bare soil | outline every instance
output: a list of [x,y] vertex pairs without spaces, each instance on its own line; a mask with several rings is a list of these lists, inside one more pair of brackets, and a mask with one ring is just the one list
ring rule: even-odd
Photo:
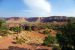
[[[10,35],[5,37],[0,38],[0,50],[52,50],[52,48],[51,47],[41,46],[39,45],[37,46],[34,44],[35,45],[31,44],[33,45],[27,44],[21,44],[23,45],[19,44],[15,44],[12,42],[16,41],[12,39],[16,36]],[[30,35],[33,35],[31,37],[35,38],[34,37],[44,38],[46,36],[44,35],[39,33],[32,32]]]

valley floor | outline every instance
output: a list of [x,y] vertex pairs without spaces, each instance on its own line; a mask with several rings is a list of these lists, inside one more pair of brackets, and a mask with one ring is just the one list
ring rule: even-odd
[[[12,42],[14,42],[16,41],[12,39],[16,38],[12,35],[10,35],[5,37],[0,38],[0,50],[28,50],[28,49],[32,50],[36,50],[41,49],[42,50],[43,49],[52,50],[52,48],[51,47],[41,46],[39,45],[37,46],[33,44],[29,45],[31,44],[24,44],[20,45],[22,44],[16,44]],[[37,34],[33,34],[36,32],[32,33],[31,32],[32,36],[36,36],[34,37],[38,36],[41,38],[42,37],[43,39],[44,35],[37,33],[39,34],[35,33]],[[39,36],[39,35],[40,35],[41,36]]]

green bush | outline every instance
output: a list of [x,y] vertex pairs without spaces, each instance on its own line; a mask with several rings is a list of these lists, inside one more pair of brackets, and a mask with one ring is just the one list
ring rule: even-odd
[[11,30],[15,32],[20,33],[22,31],[22,27],[13,27]]
[[55,40],[55,37],[53,37],[49,35],[44,39],[44,43],[43,44],[47,46],[54,44]]
[[43,32],[44,34],[48,34],[51,33],[47,30],[44,30]]
[[9,30],[7,26],[6,25],[5,21],[1,20],[0,21],[0,34],[1,36],[5,36],[9,34],[8,30]]
[[58,32],[56,36],[59,44],[60,44],[60,45],[62,49],[63,50],[75,50],[75,23],[67,23],[69,24],[65,25],[58,30],[62,32]]

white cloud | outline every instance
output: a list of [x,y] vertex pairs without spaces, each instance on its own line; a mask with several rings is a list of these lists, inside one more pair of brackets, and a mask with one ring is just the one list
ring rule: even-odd
[[24,13],[28,12],[30,14],[28,15],[35,16],[39,16],[37,17],[42,16],[50,16],[51,10],[51,4],[49,4],[47,0],[23,0],[23,1],[29,8],[30,9],[26,11],[25,9],[26,12]]

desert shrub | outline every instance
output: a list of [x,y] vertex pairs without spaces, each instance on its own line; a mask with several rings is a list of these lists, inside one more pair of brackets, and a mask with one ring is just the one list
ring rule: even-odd
[[16,43],[20,44],[25,43],[26,39],[25,40],[22,36],[21,38],[17,37],[16,37],[15,41],[16,39]]
[[24,26],[24,30],[31,31],[32,30],[32,26]]
[[11,30],[15,32],[20,33],[22,31],[22,27],[12,27]]
[[0,33],[1,36],[5,36],[9,34],[9,32],[5,30],[6,31],[1,30]]
[[43,33],[44,34],[48,34],[51,33],[47,30],[44,30]]
[[55,40],[55,37],[54,37],[50,35],[46,36],[48,37],[45,37],[43,45],[49,46],[50,45],[54,44]]
[[0,20],[0,28],[5,22],[6,24],[5,20]]
[[9,34],[8,30],[8,26],[7,28],[5,21],[1,20],[0,21],[0,34],[1,36],[5,36]]
[[29,26],[28,31],[31,31],[32,30],[31,26]]
[[52,50],[60,50],[62,49],[58,46],[53,46]]

